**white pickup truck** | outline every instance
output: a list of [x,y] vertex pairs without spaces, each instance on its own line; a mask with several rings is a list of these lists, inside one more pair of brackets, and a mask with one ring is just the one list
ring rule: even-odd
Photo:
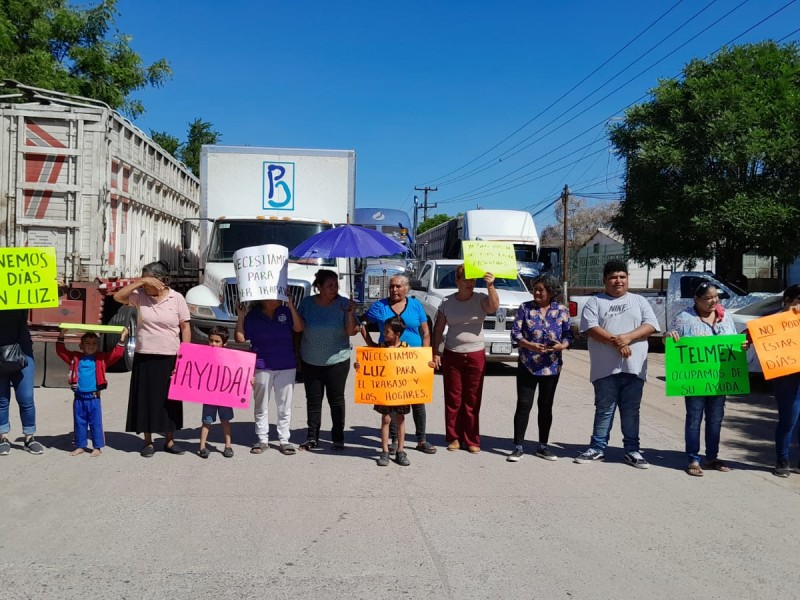
[[[533,299],[519,276],[515,279],[495,279],[495,285],[500,301],[500,306],[494,315],[487,315],[483,324],[486,360],[493,362],[516,362],[518,358],[517,348],[511,345],[511,329],[520,304]],[[443,299],[457,291],[455,275],[456,267],[464,261],[456,259],[440,259],[426,261],[419,273],[419,278],[411,279],[410,284],[411,289],[410,294],[421,302],[428,318],[428,324],[432,331],[437,311]],[[485,288],[485,283],[479,278],[476,282],[476,289]]]
[[[723,306],[731,310],[741,308],[771,295],[767,293],[747,293],[734,285],[724,282],[709,272],[676,272],[671,275],[669,279],[666,292],[637,292],[650,303],[658,320],[660,332],[653,335],[661,336],[679,312],[692,305],[694,292],[700,284],[706,281],[711,281],[716,285],[719,291],[719,297]],[[569,303],[572,330],[577,337],[580,333],[580,317],[586,302],[591,296],[571,296]]]

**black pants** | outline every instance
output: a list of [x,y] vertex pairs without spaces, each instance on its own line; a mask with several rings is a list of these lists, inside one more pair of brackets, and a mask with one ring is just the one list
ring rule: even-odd
[[[416,429],[416,437],[418,444],[426,440],[426,415],[425,404],[411,404],[412,415]],[[390,425],[390,439],[395,440],[397,439],[397,425],[393,418]]]
[[302,362],[303,377],[307,403],[307,413],[308,439],[319,440],[323,396],[327,396],[332,419],[331,439],[334,444],[344,443],[345,412],[345,386],[350,367],[350,361],[346,360],[329,366],[318,366]]
[[517,387],[517,404],[514,419],[514,444],[519,446],[523,444],[536,389],[539,386],[538,405],[538,416],[539,444],[548,444],[549,434],[552,422],[552,408],[559,375],[545,376],[534,376],[523,364],[518,364],[516,383]]

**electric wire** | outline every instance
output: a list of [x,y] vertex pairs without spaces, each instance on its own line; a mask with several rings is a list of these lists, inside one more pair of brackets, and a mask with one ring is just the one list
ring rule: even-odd
[[[579,113],[525,147],[521,148],[518,152],[530,147],[534,143],[548,136],[586,112],[621,89],[652,68],[656,66],[681,49],[744,5],[750,0],[744,0],[735,7],[720,17],[657,61]],[[750,27],[723,45],[725,47],[770,19],[798,0],[791,0]],[[456,198],[461,201],[483,197],[483,196],[472,196],[488,185],[483,185],[458,195],[452,198],[448,198],[439,202],[447,202]],[[493,181],[493,183],[497,183],[512,174],[542,159],[554,150],[550,150],[547,154],[543,154],[519,168]],[[554,149],[559,149],[570,142],[584,135],[599,125],[608,121],[611,116],[590,127]],[[647,93],[628,105],[624,110],[632,106],[648,96]],[[554,161],[535,170],[540,170],[556,162]],[[716,49],[710,56],[717,53],[720,49]],[[503,191],[513,189],[519,186],[514,186]],[[519,180],[518,176],[513,181]],[[673,78],[679,77],[680,73]]]
[[465,168],[500,146],[532,123],[585,82],[615,58],[681,4],[684,0],[678,0],[675,4],[639,33],[621,48],[571,88],[565,92],[550,104],[525,123],[503,139],[482,153],[463,165],[452,171],[446,174],[428,182],[428,185],[433,185],[437,182],[450,176]]
[[[564,111],[544,125],[506,150],[468,172],[457,177],[438,183],[439,187],[447,185],[469,178],[497,165],[504,160],[516,155],[519,151],[511,152],[522,144],[544,130],[594,95],[659,47],[719,0],[711,0],[710,2],[634,60]],[[743,0],[732,12],[751,0]],[[525,146],[524,149],[530,146]]]

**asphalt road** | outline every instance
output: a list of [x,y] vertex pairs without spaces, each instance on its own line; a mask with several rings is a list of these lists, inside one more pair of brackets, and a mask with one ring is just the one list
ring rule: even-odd
[[[651,377],[645,389],[640,439],[652,468],[640,471],[623,463],[618,422],[604,463],[577,465],[570,460],[588,444],[593,414],[586,350],[571,350],[559,385],[551,440],[560,459],[553,463],[533,457],[533,441],[521,463],[507,463],[515,401],[514,368],[494,365],[487,375],[481,421],[483,451],[479,455],[444,450],[441,378],[436,377],[435,400],[428,410],[429,439],[440,448],[435,456],[409,450],[411,467],[376,467],[379,417],[368,405],[347,405],[347,451],[334,455],[326,438],[321,451],[284,457],[275,448],[258,457],[247,452],[254,439],[251,411],[239,411],[233,428],[235,457],[223,458],[219,427],[211,433],[215,451],[207,461],[194,454],[199,436],[200,405],[186,405],[186,429],[177,434],[190,451],[179,457],[159,451],[150,460],[139,457],[141,439],[124,432],[128,375],[112,374],[103,402],[108,447],[100,458],[71,457],[71,399],[68,389],[37,388],[38,439],[48,448],[42,457],[22,452],[18,414],[12,400],[13,452],[0,459],[0,589],[7,598],[174,598],[324,598],[328,599],[509,598],[575,599],[586,598],[793,598],[800,586],[796,544],[800,525],[800,473],[783,480],[772,476],[774,407],[765,387],[748,398],[729,398],[721,456],[735,468],[731,473],[707,472],[703,479],[686,476],[683,448],[683,399],[664,397],[663,355],[651,354]],[[292,426],[294,443],[304,440],[305,402],[302,385],[296,385]],[[535,413],[529,428],[529,439],[536,440]],[[326,409],[322,427],[331,425]]]

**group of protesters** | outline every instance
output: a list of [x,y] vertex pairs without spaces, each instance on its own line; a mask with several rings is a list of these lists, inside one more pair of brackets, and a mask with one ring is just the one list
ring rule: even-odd
[[[485,369],[484,318],[498,310],[499,300],[492,273],[484,274],[486,293],[475,291],[475,279],[467,278],[462,264],[455,271],[456,292],[443,300],[431,329],[421,302],[409,295],[409,280],[404,274],[390,277],[387,297],[371,305],[362,324],[356,320],[353,301],[339,295],[339,276],[331,270],[319,269],[313,284],[314,292],[295,307],[292,301],[266,300],[240,307],[235,333],[237,343],[249,342],[256,358],[253,388],[256,439],[250,453],[261,454],[269,447],[268,405],[272,396],[277,409],[278,449],[287,456],[297,452],[289,439],[293,387],[298,368],[302,370],[307,403],[307,434],[299,449],[311,451],[319,448],[323,398],[327,397],[331,414],[331,450],[345,450],[345,387],[351,364],[351,338],[360,331],[369,345],[432,347],[431,368],[442,371],[447,451],[481,451],[479,419]],[[643,470],[650,467],[640,448],[639,429],[640,404],[647,373],[648,338],[659,332],[659,324],[649,303],[642,296],[629,292],[627,265],[620,261],[608,261],[603,270],[604,292],[589,298],[581,316],[580,330],[587,335],[595,411],[589,446],[573,460],[581,465],[603,459],[618,407],[626,463]],[[154,456],[153,433],[164,434],[164,452],[182,455],[186,450],[175,441],[175,432],[183,428],[183,404],[168,397],[180,342],[191,342],[189,307],[181,294],[169,287],[168,273],[162,262],[145,265],[141,278],[116,292],[115,301],[135,306],[139,314],[125,431],[143,434],[142,457]],[[516,379],[517,399],[513,422],[513,444],[506,460],[517,463],[523,456],[526,432],[536,393],[538,436],[535,455],[550,462],[558,458],[549,445],[554,401],[565,351],[573,341],[569,312],[560,300],[561,288],[553,277],[543,276],[531,282],[532,299],[519,306],[510,337],[519,351]],[[104,445],[100,397],[106,385],[105,367],[122,356],[121,348],[108,353],[97,353],[97,335],[90,332],[81,336],[80,352],[67,351],[59,338],[59,355],[70,364],[70,384],[74,391],[74,455],[84,452],[90,430],[94,457]],[[34,363],[31,339],[24,311],[0,311],[0,346],[19,345],[26,358],[24,369],[0,372],[0,456],[9,454],[9,408],[12,387],[19,405],[24,437],[23,449],[40,455],[45,449],[34,437],[36,424],[33,396]],[[718,456],[726,396],[686,396],[686,472],[693,477],[703,477],[703,468],[724,472],[731,470]],[[732,318],[722,308],[716,286],[706,281],[694,291],[694,305],[679,313],[663,336],[673,338],[736,334]],[[404,414],[413,414],[417,450],[430,455],[438,450],[427,438],[426,404],[375,407],[382,415],[382,446],[378,466],[388,466],[391,454],[402,467],[411,464],[404,449]],[[789,445],[800,415],[800,373],[776,378],[774,388],[778,409],[775,476],[789,476]],[[206,442],[209,428],[219,417],[225,437],[224,457],[233,457],[230,435],[231,408],[203,405],[200,457],[209,458]],[[800,284],[784,291],[784,309],[800,311]],[[209,345],[224,346],[229,341],[226,328],[214,328],[209,334]],[[700,431],[705,416],[705,460],[701,462]],[[373,341],[365,323],[377,324],[378,342]],[[297,356],[295,336],[301,337]]]

